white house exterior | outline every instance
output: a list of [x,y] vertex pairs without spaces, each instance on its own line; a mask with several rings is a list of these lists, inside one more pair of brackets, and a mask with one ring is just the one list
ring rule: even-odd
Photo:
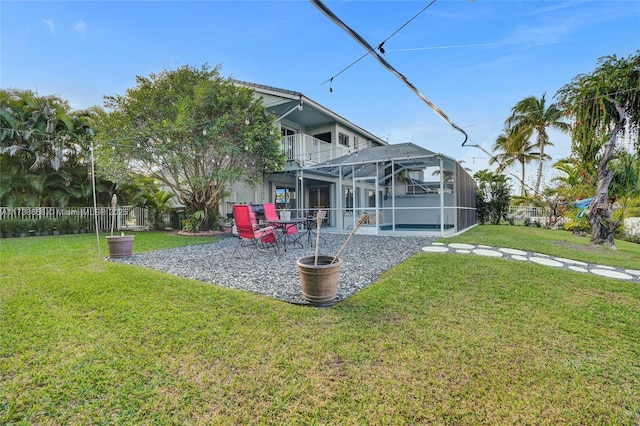
[[475,180],[453,159],[409,143],[392,145],[297,92],[238,81],[234,82],[253,89],[256,97],[261,98],[268,112],[275,117],[274,123],[282,133],[282,149],[288,159],[283,171],[264,176],[262,183],[253,188],[240,183],[232,187],[231,195],[222,202],[221,209],[223,216],[231,213],[233,204],[276,202],[280,208],[288,207],[294,217],[305,217],[321,209],[327,212],[325,225],[338,232],[350,232],[362,213],[368,213],[369,221],[360,231],[375,234],[433,234],[442,235],[458,233],[476,224]]

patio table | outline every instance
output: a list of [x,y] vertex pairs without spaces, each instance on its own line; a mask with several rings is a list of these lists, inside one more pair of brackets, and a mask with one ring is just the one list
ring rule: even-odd
[[298,244],[301,248],[305,248],[300,240],[307,231],[301,233],[299,232],[292,234],[288,232],[291,227],[295,227],[299,224],[305,223],[308,219],[300,218],[292,218],[294,219],[287,220],[267,221],[268,224],[272,225],[281,231],[280,241],[284,242],[283,243],[284,251],[287,252],[287,240],[291,244]]

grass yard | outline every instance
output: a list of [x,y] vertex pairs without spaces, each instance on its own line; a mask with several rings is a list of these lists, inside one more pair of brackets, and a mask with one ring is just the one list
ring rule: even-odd
[[[640,285],[504,259],[448,254],[418,254],[383,275],[375,285],[328,309],[303,307],[137,267],[104,261],[97,256],[95,235],[0,240],[0,424],[363,424],[640,424]],[[523,227],[478,227],[452,240],[525,249],[579,260],[638,268],[640,245],[618,243],[618,252],[598,251],[568,234]],[[134,252],[212,240],[142,232],[136,236]]]

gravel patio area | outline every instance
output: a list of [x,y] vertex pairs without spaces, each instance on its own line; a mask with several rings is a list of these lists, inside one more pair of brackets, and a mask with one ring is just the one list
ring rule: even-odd
[[[226,235],[218,242],[136,254],[128,258],[112,260],[118,262],[142,266],[176,275],[226,287],[239,289],[267,296],[295,304],[310,304],[302,298],[299,275],[296,266],[296,259],[315,254],[315,249],[309,245],[306,237],[302,239],[304,247],[287,244],[287,253],[283,251],[282,246],[277,254],[256,252],[251,259],[241,259],[232,255],[238,240],[235,236]],[[381,274],[435,241],[436,237],[418,237],[363,235],[354,235],[341,254],[342,264],[336,301],[343,300],[376,281]],[[321,242],[319,254],[334,256],[349,235],[324,233],[325,242]]]

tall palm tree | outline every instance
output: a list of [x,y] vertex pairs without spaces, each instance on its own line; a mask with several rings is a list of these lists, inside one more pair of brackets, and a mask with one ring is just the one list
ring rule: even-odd
[[554,103],[546,106],[546,92],[540,97],[530,96],[518,102],[512,109],[512,116],[508,118],[506,123],[508,127],[516,128],[520,132],[531,131],[535,131],[537,135],[536,142],[540,154],[539,163],[538,174],[535,187],[536,193],[539,193],[542,177],[543,165],[548,156],[545,156],[545,146],[553,146],[547,133],[547,129],[550,128],[566,133],[570,132],[572,126],[568,123],[561,120],[565,117],[565,112],[558,104]]
[[536,159],[540,159],[540,154],[536,149],[538,145],[530,142],[531,130],[519,131],[511,126],[498,136],[492,150],[497,153],[490,159],[490,164],[498,163],[497,173],[501,173],[507,168],[513,165],[517,162],[521,164],[521,175],[520,179],[521,189],[521,196],[526,196],[525,183],[525,165]]

